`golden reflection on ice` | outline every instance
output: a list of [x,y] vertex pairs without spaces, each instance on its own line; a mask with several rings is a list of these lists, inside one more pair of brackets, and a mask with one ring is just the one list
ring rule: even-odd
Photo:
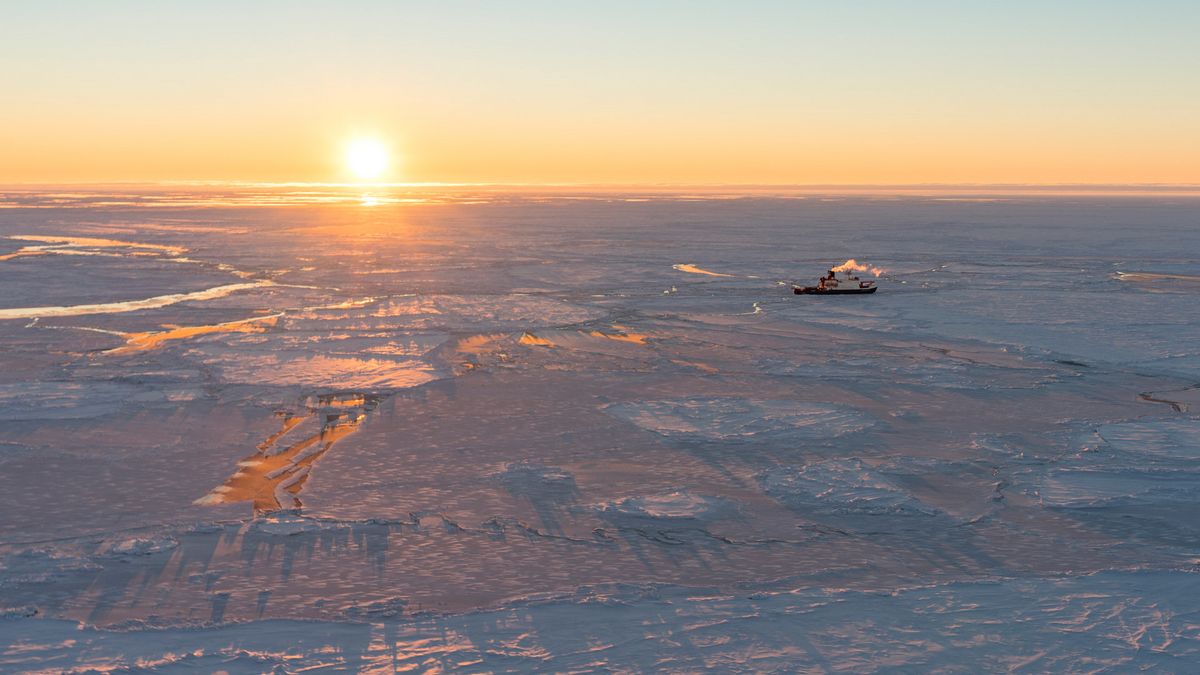
[[455,344],[455,350],[461,353],[467,354],[478,355],[490,352],[495,349],[494,343],[506,337],[506,334],[481,334],[459,339]]
[[[320,312],[332,310],[341,310],[362,308],[375,302],[379,299],[371,296],[357,299],[351,299],[339,302],[305,307],[292,315],[298,319],[308,319],[324,317]],[[350,315],[343,315],[344,319]]]
[[[226,504],[251,501],[256,514],[303,507],[299,496],[315,462],[340,440],[353,433],[377,404],[377,397],[356,393],[326,395],[316,398],[302,415],[283,414],[281,428],[258,444],[255,452],[237,463],[237,469],[225,482],[194,502],[199,505]],[[299,440],[280,448],[279,441],[301,426],[310,426],[310,433]]]
[[528,332],[524,332],[518,341],[518,343],[524,345],[550,347],[555,347],[556,345],[551,341]]
[[735,275],[715,272],[703,269],[693,264],[676,264],[671,267],[679,271],[696,274],[718,277],[732,277]]
[[645,334],[629,332],[625,327],[617,325],[612,326],[617,332],[613,333],[597,331],[591,331],[587,334],[594,337],[642,345],[646,344],[649,336]]
[[702,362],[690,361],[678,359],[671,359],[671,362],[677,365],[694,368],[708,374],[716,374],[720,372],[717,368]]
[[87,255],[121,257],[121,253],[109,253],[92,249],[108,249],[113,248],[134,249],[126,255],[138,257],[154,257],[169,256],[166,259],[184,261],[178,257],[187,251],[185,247],[100,238],[50,235],[9,235],[8,240],[39,242],[38,244],[25,245],[13,252],[0,256],[0,262],[23,257],[47,255]]
[[106,354],[118,355],[154,349],[169,341],[186,339],[200,335],[216,333],[261,333],[276,325],[282,313],[210,325],[168,327],[167,330],[123,334],[127,339],[126,345],[105,351]]
[[26,246],[8,254],[0,255],[0,261],[6,261],[21,257],[45,255],[49,252],[43,248],[45,247],[35,246]]
[[71,247],[102,248],[124,248],[143,249],[162,252],[174,255],[180,255],[186,252],[186,248],[179,246],[146,243],[100,238],[65,236],[28,235],[12,235],[8,237],[15,240],[39,242],[56,246]]

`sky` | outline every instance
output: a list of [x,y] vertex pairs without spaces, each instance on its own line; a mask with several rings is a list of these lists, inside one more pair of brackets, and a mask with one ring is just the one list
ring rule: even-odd
[[389,150],[389,169],[380,179],[401,182],[774,184],[1059,183],[1200,184],[1200,1],[866,1],[503,1],[178,2],[3,0],[0,24],[0,183],[209,180],[348,181],[343,149],[356,138],[375,138]]

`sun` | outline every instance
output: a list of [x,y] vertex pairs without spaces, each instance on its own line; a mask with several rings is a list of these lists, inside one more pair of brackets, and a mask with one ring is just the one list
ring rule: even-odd
[[380,140],[363,138],[352,141],[346,146],[345,157],[346,165],[355,176],[362,180],[371,180],[380,177],[387,168],[388,164],[388,155],[387,148]]

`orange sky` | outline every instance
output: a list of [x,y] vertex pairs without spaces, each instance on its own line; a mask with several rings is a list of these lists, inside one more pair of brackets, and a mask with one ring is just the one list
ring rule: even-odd
[[1200,10],[1197,3],[1008,3],[764,2],[481,3],[232,3],[13,3],[0,30],[0,183],[182,180],[347,181],[342,158],[344,144],[365,134],[390,146],[393,167],[380,179],[412,182],[824,184],[917,183],[1200,183]]

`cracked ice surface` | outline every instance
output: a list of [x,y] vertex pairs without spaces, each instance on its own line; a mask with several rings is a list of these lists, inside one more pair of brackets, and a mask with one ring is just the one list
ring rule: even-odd
[[717,441],[748,440],[772,436],[794,439],[834,437],[860,430],[871,423],[855,410],[828,404],[802,404],[784,400],[766,401],[726,398],[694,398],[674,400],[637,402],[613,404],[606,409],[610,414],[664,436],[697,441]]
[[[420,203],[363,207],[336,194],[279,209],[287,194],[214,188],[206,191],[0,195],[0,419],[0,670],[194,669],[239,672],[304,668],[516,670],[1188,670],[1198,657],[1196,549],[1200,542],[1200,418],[1195,405],[1200,342],[1197,204],[1187,200],[1020,197],[985,204],[921,199],[706,199],[670,194],[590,195],[420,192]],[[874,296],[831,298],[792,295],[786,281],[810,282],[831,264],[852,258],[887,269]]]

